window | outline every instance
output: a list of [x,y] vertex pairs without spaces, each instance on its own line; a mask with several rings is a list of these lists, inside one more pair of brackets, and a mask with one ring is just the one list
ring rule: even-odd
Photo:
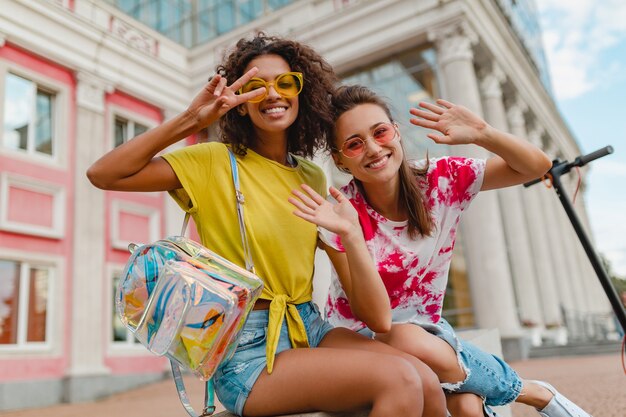
[[116,346],[123,345],[131,346],[139,343],[139,341],[135,338],[133,334],[123,323],[117,313],[116,303],[117,289],[121,277],[121,273],[114,273],[112,281],[112,315],[112,341]]
[[5,81],[4,126],[3,146],[10,149],[25,151],[30,154],[40,154],[54,156],[55,135],[54,116],[55,94],[40,87],[35,82],[8,72]]
[[114,146],[117,147],[126,142],[134,137],[147,131],[148,127],[142,124],[129,120],[119,117],[115,117],[114,136]]
[[163,34],[173,40],[188,47],[193,47],[211,40],[221,34],[231,31],[240,26],[295,2],[292,0],[150,0],[106,0],[125,13]]
[[463,234],[459,232],[452,256],[452,261],[449,273],[447,287],[443,307],[443,317],[455,328],[471,328],[476,326],[472,300],[471,295],[471,287],[465,261]]
[[43,266],[39,266],[24,262],[0,259],[0,346],[9,345],[41,344],[48,341],[49,298],[50,290],[51,268]]
[[[416,106],[420,101],[434,102],[434,98],[438,96],[436,78],[436,57],[435,52],[432,48],[422,49],[409,50],[382,60],[369,66],[357,69],[343,77],[343,84],[360,84],[368,86],[389,100],[393,104],[391,109],[394,114],[394,119],[399,122],[401,132],[403,137],[416,137],[425,136],[428,130],[409,124],[409,109]],[[405,151],[409,159],[423,159],[427,150],[431,157],[447,153],[447,146],[435,144],[428,140],[412,141],[405,142]]]

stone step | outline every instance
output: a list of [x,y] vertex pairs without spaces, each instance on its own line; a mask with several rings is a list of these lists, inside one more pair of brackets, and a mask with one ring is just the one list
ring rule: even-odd
[[[284,415],[275,417],[367,417],[370,412],[366,410],[358,412],[346,413],[335,413],[319,412],[307,413]],[[237,417],[236,415],[225,411],[214,415],[213,417]]]
[[530,358],[541,358],[561,356],[574,356],[600,354],[620,353],[621,349],[621,342],[617,341],[599,341],[595,342],[573,342],[566,345],[558,346],[546,346],[532,347],[530,350]]

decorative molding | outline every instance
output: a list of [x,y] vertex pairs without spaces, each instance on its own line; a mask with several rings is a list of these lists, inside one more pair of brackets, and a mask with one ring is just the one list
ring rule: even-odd
[[[66,205],[65,190],[62,185],[49,183],[44,183],[37,179],[16,175],[8,172],[4,172],[0,174],[0,229],[17,233],[50,238],[61,239],[65,236],[65,223]],[[51,227],[44,226],[33,224],[22,223],[9,219],[10,187],[13,187],[53,197],[51,211],[52,223]]]
[[548,156],[552,159],[561,158],[563,157],[563,152],[560,150],[558,145],[552,138],[548,136],[545,142],[545,146],[544,150]]
[[113,85],[98,76],[82,71],[77,73],[77,105],[98,113],[104,113],[105,109],[105,93],[110,93],[114,91]]
[[109,32],[121,39],[126,44],[133,48],[155,57],[159,57],[159,44],[158,40],[142,32],[117,16],[111,15],[109,23]]
[[145,126],[149,129],[151,129],[158,126],[158,122],[154,119],[142,115],[134,111],[116,104],[108,104],[108,130],[109,134],[107,140],[107,149],[113,149],[115,140],[114,136],[115,134],[115,121],[116,117],[119,117],[133,123],[138,123]]
[[535,125],[530,130],[529,128],[527,136],[529,141],[536,146],[542,149],[544,148],[544,146],[542,138],[545,133],[546,132],[544,127]]
[[164,122],[169,120],[173,118],[181,113],[181,111],[172,109],[170,108],[165,108],[163,111],[163,120]]
[[70,0],[54,0],[53,2],[62,7],[69,9],[71,5]]
[[333,0],[334,9],[335,11],[339,11],[348,8],[361,2],[361,0]]
[[515,127],[522,127],[523,125],[525,131],[525,120],[524,113],[528,110],[529,106],[518,96],[507,109],[507,116],[508,122],[512,130]]
[[481,92],[485,98],[502,98],[502,85],[506,79],[506,75],[499,65],[494,62],[488,70],[481,71],[480,76],[481,79],[480,84]]
[[[112,203],[110,229],[111,245],[114,249],[123,250],[127,250],[130,243],[149,243],[158,240],[160,232],[160,214],[159,209],[152,207],[129,202],[121,200],[114,200]],[[120,235],[120,215],[123,213],[132,214],[142,216],[148,219],[149,225],[149,242],[132,242],[122,239]]]
[[468,21],[459,19],[451,23],[434,28],[428,31],[427,36],[428,40],[435,43],[438,55],[439,65],[444,65],[447,63],[458,60],[473,60],[474,54],[472,47],[478,43],[479,37],[476,31],[472,29]]

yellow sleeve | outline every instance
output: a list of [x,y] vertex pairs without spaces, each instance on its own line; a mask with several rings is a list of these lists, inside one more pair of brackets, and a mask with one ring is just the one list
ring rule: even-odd
[[212,174],[213,160],[213,155],[217,146],[224,146],[223,144],[214,142],[194,145],[177,150],[162,156],[171,166],[180,181],[182,188],[170,191],[170,195],[184,211],[192,214],[197,211],[198,205],[198,197],[204,193],[209,192]]

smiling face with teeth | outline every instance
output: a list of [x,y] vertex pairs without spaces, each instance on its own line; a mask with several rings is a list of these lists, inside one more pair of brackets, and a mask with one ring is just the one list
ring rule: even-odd
[[340,150],[346,140],[357,137],[365,141],[365,149],[363,153],[349,159],[339,152],[333,154],[335,162],[338,167],[348,169],[352,175],[362,182],[364,186],[377,184],[381,184],[387,187],[394,184],[399,184],[399,169],[404,157],[403,151],[399,140],[394,140],[381,145],[372,138],[372,132],[382,123],[390,123],[390,119],[383,108],[375,104],[367,103],[358,105],[342,114],[337,120],[335,127],[336,140],[335,147]]
[[[273,86],[270,86],[266,96],[261,102],[255,103],[248,102],[242,105],[245,113],[249,116],[251,120],[258,138],[262,140],[275,139],[287,140],[287,130],[294,122],[298,115],[299,106],[298,97],[290,98],[284,98],[277,93]],[[259,78],[271,83],[278,75],[288,72],[292,70],[287,62],[280,56],[273,54],[261,55],[250,61],[245,70],[246,71],[254,67],[258,67],[258,72],[254,77]]]

